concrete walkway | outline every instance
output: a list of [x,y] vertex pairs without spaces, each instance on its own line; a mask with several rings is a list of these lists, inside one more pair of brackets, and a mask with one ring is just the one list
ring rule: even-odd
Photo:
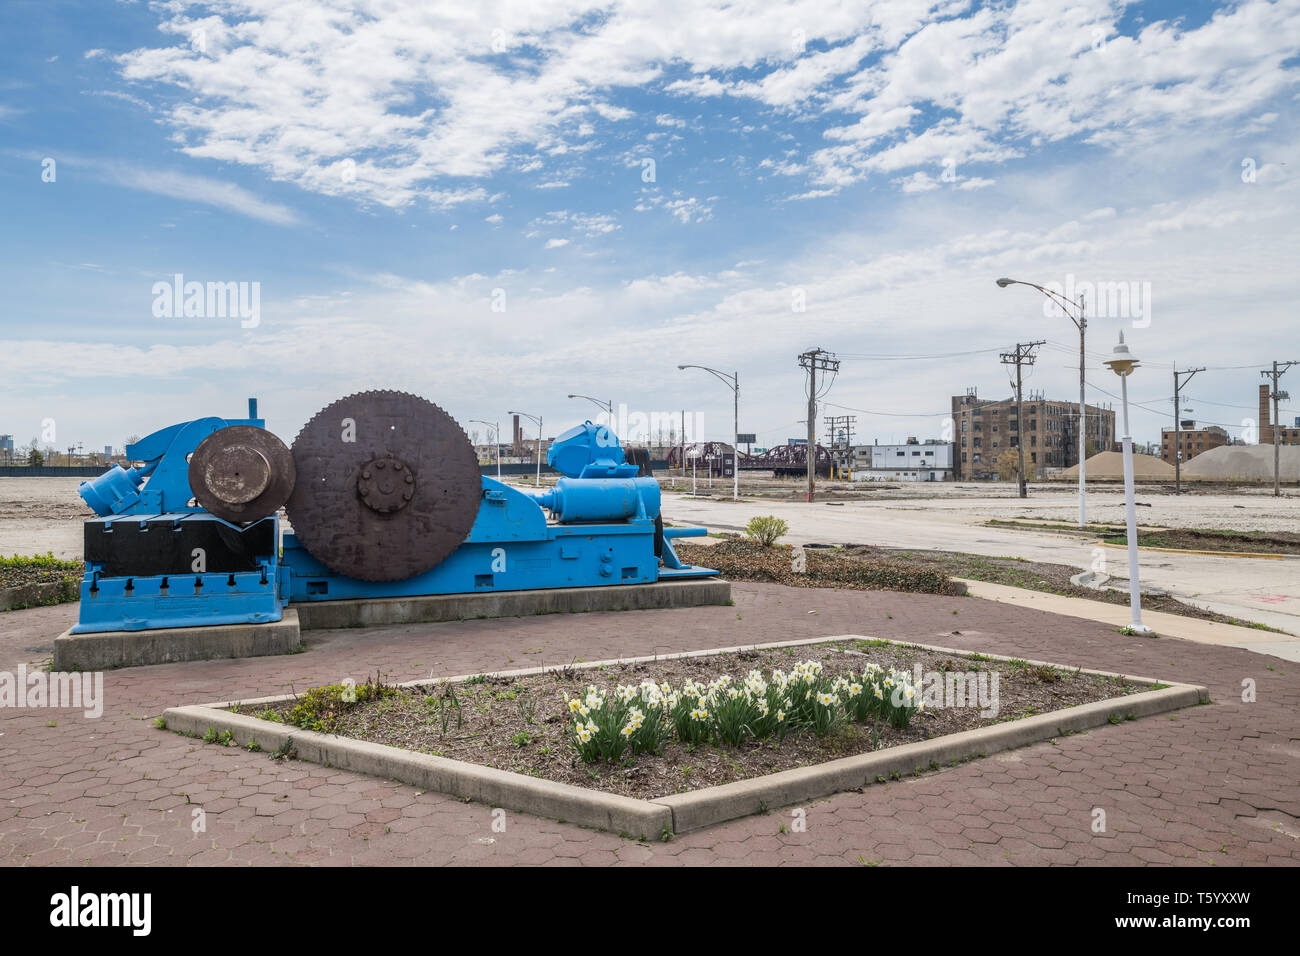
[[[1220,866],[1300,863],[1300,748],[1295,741],[1300,695],[1300,668],[1228,645],[1123,636],[1112,626],[1017,605],[970,598],[735,583],[735,606],[567,615],[308,632],[308,651],[292,656],[166,664],[104,673],[104,713],[96,720],[74,710],[0,710],[0,865],[542,864],[546,865],[889,864],[1180,864]],[[776,640],[861,633],[1202,684],[1210,689],[1213,703],[1047,741],[941,770],[735,821],[664,841],[641,842],[525,814],[494,815],[491,809],[377,778],[202,742],[153,727],[152,719],[170,705],[271,695],[382,671],[399,680]],[[75,604],[0,614],[0,671],[48,658],[52,640],[75,616]]]
[[[1143,610],[1142,621],[1160,637],[1174,637],[1199,643],[1236,647],[1294,662],[1300,662],[1300,637],[1221,623],[1169,613]],[[1131,618],[1129,606],[1065,596],[968,579],[957,579],[965,583],[971,596],[999,602],[1102,623],[1120,628],[1130,625]]]

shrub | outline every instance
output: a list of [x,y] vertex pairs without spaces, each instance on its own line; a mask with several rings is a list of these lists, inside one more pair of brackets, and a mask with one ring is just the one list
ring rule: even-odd
[[305,729],[333,734],[345,712],[358,704],[393,696],[398,692],[396,687],[383,683],[377,675],[363,684],[335,684],[309,689],[299,697],[287,716],[286,723]]
[[756,516],[749,521],[745,528],[745,534],[763,547],[768,548],[773,546],[777,539],[788,533],[790,527],[784,520],[774,516]]

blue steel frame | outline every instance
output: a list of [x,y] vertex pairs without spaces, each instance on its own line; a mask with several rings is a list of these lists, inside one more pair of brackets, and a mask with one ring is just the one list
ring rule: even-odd
[[[277,554],[257,555],[259,570],[233,573],[194,572],[182,575],[106,576],[102,565],[88,561],[81,586],[78,621],[70,633],[152,629],[202,625],[273,622],[282,619],[284,603],[277,587]],[[127,535],[143,529],[146,520],[168,519],[178,528],[182,522],[211,521],[237,528],[204,511],[194,499],[188,480],[188,458],[208,435],[230,425],[266,426],[258,416],[256,400],[249,398],[249,416],[244,419],[205,418],[169,426],[125,447],[127,460],[145,462],[140,470],[115,466],[100,477],[81,483],[79,494],[113,533]],[[274,542],[280,539],[278,517],[262,518],[275,524]]]
[[[309,554],[292,533],[279,534],[278,519],[272,515],[282,554],[259,556],[257,572],[107,577],[101,565],[88,564],[82,586],[80,617],[73,633],[280,621],[284,605],[301,602],[654,583],[662,579],[712,576],[717,571],[683,564],[672,549],[673,538],[706,534],[703,528],[663,530],[662,567],[653,550],[661,497],[656,479],[635,477],[636,467],[627,464],[616,436],[587,422],[560,437],[548,456],[565,475],[550,491],[528,494],[489,477],[481,477],[482,497],[475,523],[459,548],[433,569],[402,581],[365,582],[334,573]],[[222,521],[198,507],[188,483],[188,458],[202,440],[221,427],[242,424],[264,427],[251,398],[249,419],[205,418],[168,427],[127,448],[128,459],[145,461],[143,469],[128,471],[118,467],[82,485],[81,495],[116,533],[129,534],[147,518],[163,517],[177,521]],[[553,512],[549,523],[543,508]]]

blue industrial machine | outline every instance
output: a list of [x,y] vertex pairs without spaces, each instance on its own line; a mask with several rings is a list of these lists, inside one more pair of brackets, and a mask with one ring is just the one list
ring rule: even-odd
[[[547,463],[562,475],[550,489],[527,493],[480,474],[472,446],[460,427],[439,407],[405,392],[377,391],[348,396],[323,409],[301,431],[290,449],[264,428],[251,399],[248,419],[207,418],[171,426],[127,447],[127,457],[143,467],[113,469],[81,486],[80,495],[99,517],[86,521],[86,572],[76,633],[279,620],[288,603],[629,584],[714,575],[716,571],[681,563],[671,543],[677,537],[704,535],[704,528],[663,528],[658,483],[627,462],[616,435],[589,422],[567,431],[550,446]],[[285,507],[292,530],[280,529],[279,507]]]

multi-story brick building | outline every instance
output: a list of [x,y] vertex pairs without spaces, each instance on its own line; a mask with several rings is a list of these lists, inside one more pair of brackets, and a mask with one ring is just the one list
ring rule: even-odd
[[1279,443],[1285,445],[1300,444],[1300,419],[1295,427],[1277,426],[1271,423],[1271,401],[1269,397],[1270,391],[1269,385],[1262,383],[1259,387],[1259,444],[1274,444],[1274,434],[1277,432]]
[[[1032,393],[1023,400],[1024,429],[1020,429],[1015,398],[988,400],[978,398],[973,388],[965,395],[952,397],[952,416],[954,432],[954,470],[957,480],[976,480],[997,478],[997,458],[1006,450],[1015,450],[1023,433],[1025,440],[1026,474],[1032,479],[1048,470],[1070,467],[1078,461],[1078,403],[1047,400],[1039,393]],[[1088,404],[1086,411],[1087,455],[1114,448],[1115,442],[1115,412],[1111,409]]]
[[[1181,451],[1181,461],[1186,462],[1200,453],[1229,443],[1229,436],[1223,428],[1216,426],[1197,428],[1193,421],[1183,421],[1177,435],[1172,427],[1162,429],[1160,456],[1165,462],[1172,465],[1176,464],[1176,456]],[[1177,441],[1175,448],[1175,436]]]

